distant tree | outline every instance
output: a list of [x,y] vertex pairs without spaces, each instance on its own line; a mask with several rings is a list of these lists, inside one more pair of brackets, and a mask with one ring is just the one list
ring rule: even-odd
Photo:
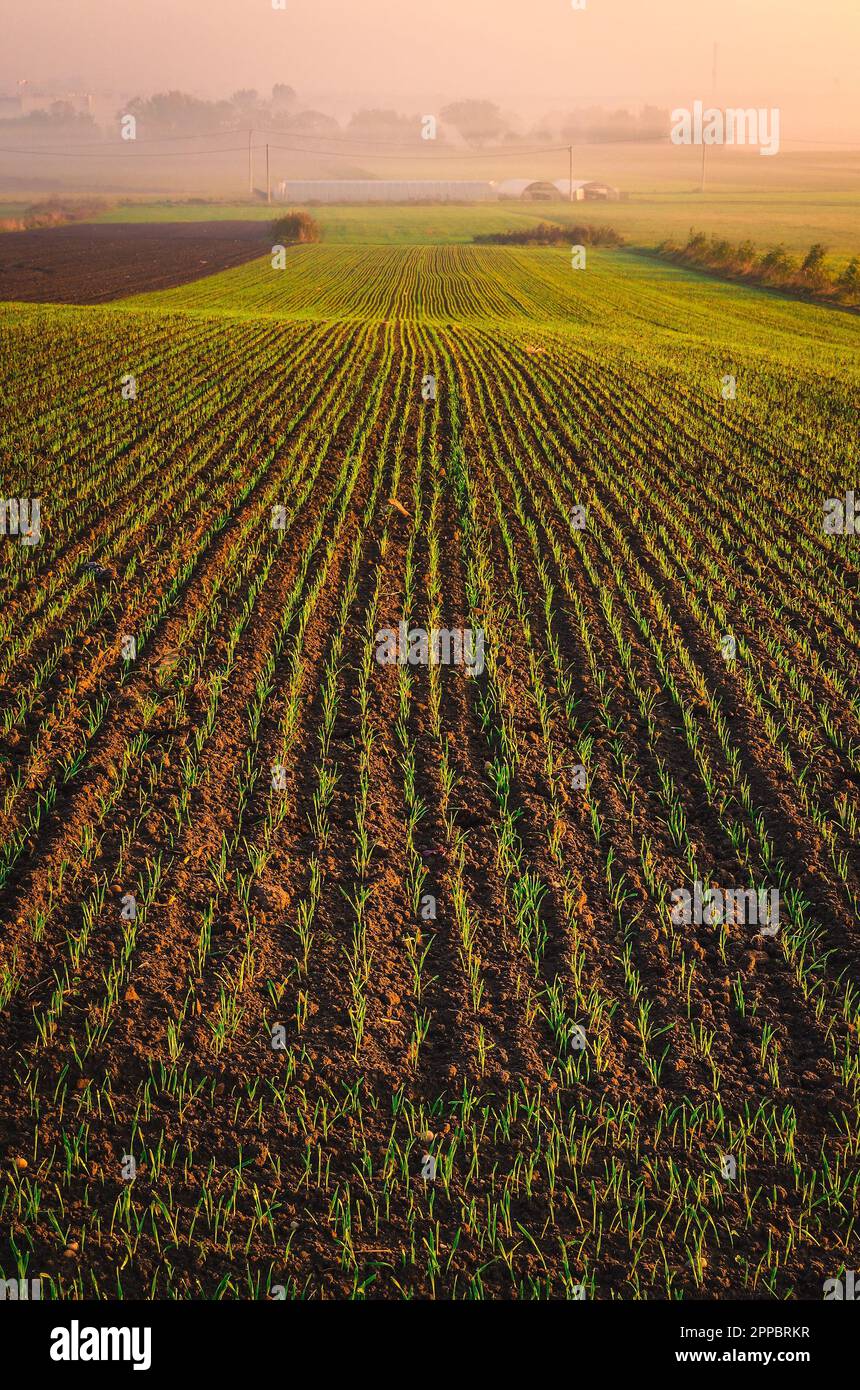
[[660,140],[666,138],[670,128],[670,117],[668,109],[645,105],[638,118],[637,125],[636,138],[640,140]]
[[847,264],[838,278],[837,284],[841,289],[851,295],[860,295],[860,261],[855,256]]
[[736,276],[792,293],[799,292],[828,300],[838,291],[853,302],[860,293],[860,259],[855,258],[847,264],[839,278],[835,280],[824,264],[826,248],[818,243],[814,244],[800,266],[782,243],[759,254],[751,241],[745,240],[734,246],[724,238],[713,234],[709,239],[691,229],[687,244],[682,249],[670,241],[664,241],[656,248],[659,254],[700,266],[724,275]]
[[230,99],[231,104],[239,115],[252,115],[258,110],[260,104],[259,95],[255,89],[241,89],[233,93]]
[[636,138],[638,127],[637,119],[631,112],[625,109],[616,109],[605,116],[602,122],[598,125],[595,135],[596,140],[609,142],[622,140],[629,141]]
[[575,109],[560,119],[559,134],[575,143],[606,143],[616,141],[655,141],[663,139],[669,130],[669,112],[660,108],[645,105],[639,115],[632,111],[620,108],[611,111],[598,106]]
[[273,85],[271,96],[271,104],[273,111],[289,110],[294,107],[297,101],[297,95],[294,88],[288,84],[281,83]]
[[290,125],[293,130],[310,135],[321,135],[337,133],[340,129],[338,123],[334,118],[324,113],[314,110],[305,110],[296,114],[291,120]]
[[823,269],[824,258],[826,254],[827,249],[822,243],[814,243],[810,248],[802,264],[801,270],[805,275],[812,276],[820,274]]
[[177,90],[164,93],[157,93],[148,98],[135,98],[117,115],[134,114],[142,133],[187,134],[202,133],[228,125],[235,121],[235,112],[230,104],[222,102],[208,102]]
[[95,123],[90,112],[77,112],[70,104],[63,102],[54,102],[49,109],[36,109],[24,115],[7,118],[0,120],[0,125],[3,129],[26,130],[31,127],[52,129],[61,127],[73,133],[91,137],[95,129]]
[[404,116],[392,109],[374,109],[360,109],[352,115],[347,128],[351,133],[369,139],[401,140],[405,143],[419,140],[421,127],[420,118]]
[[760,265],[763,270],[785,276],[796,268],[796,264],[783,244],[768,249],[761,258]]
[[466,141],[479,145],[501,137],[506,128],[504,119],[499,108],[495,103],[485,100],[466,99],[451,103],[444,107],[440,113],[442,119],[456,130]]

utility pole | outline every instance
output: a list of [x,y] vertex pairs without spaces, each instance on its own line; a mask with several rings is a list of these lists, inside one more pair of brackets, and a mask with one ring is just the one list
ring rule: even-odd
[[571,143],[568,148],[569,158],[569,201],[574,202],[573,179],[573,147]]
[[266,176],[267,198],[267,203],[271,204],[271,190],[270,177],[269,154],[269,145],[267,141],[266,148]]
[[249,196],[253,197],[254,190],[253,177],[253,165],[252,142],[253,131],[249,129],[248,138],[248,159],[249,181]]

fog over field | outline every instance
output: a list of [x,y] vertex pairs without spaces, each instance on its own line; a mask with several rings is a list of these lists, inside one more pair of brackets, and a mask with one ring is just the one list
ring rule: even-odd
[[274,9],[271,0],[149,0],[143,5],[118,5],[115,0],[3,0],[0,11],[5,38],[0,55],[0,90],[13,91],[20,80],[62,88],[110,91],[128,97],[177,87],[210,98],[244,88],[267,90],[278,81],[292,84],[308,104],[320,104],[342,119],[356,104],[434,110],[434,104],[469,96],[490,98],[532,120],[560,105],[647,103],[670,107],[712,97],[713,44],[719,44],[716,97],[724,104],[780,106],[786,139],[860,140],[856,77],[860,7],[852,0],[725,0],[718,6],[691,5],[688,0],[589,0],[581,11],[566,0],[365,0],[283,0],[284,9]]

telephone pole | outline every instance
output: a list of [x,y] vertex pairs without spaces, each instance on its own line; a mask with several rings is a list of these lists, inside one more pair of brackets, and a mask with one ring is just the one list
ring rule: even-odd
[[249,196],[253,197],[254,190],[253,177],[253,165],[252,142],[253,131],[249,129],[248,138],[248,160],[249,182]]
[[570,202],[574,201],[573,190],[573,147],[571,143],[568,148],[569,158],[569,200]]
[[271,188],[270,177],[269,154],[269,145],[267,141],[266,148],[266,177],[267,199],[267,203],[271,204]]

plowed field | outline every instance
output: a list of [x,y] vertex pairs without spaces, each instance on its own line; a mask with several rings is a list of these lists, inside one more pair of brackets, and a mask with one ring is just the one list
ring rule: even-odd
[[[860,538],[824,532],[825,503],[856,485],[857,318],[603,252],[576,273],[563,250],[296,249],[278,273],[267,258],[187,287],[102,308],[0,307],[0,472],[4,495],[41,499],[40,543],[0,535],[0,1270],[5,1278],[41,1276],[56,1297],[822,1298],[822,1282],[857,1264],[860,1137],[860,701]],[[479,638],[480,661],[380,660],[384,635],[443,630]],[[779,910],[755,920],[734,909],[761,894]]]
[[107,302],[129,294],[181,285],[259,256],[267,241],[267,228],[250,221],[103,225],[82,224],[4,233],[0,239],[0,299],[87,304]]

